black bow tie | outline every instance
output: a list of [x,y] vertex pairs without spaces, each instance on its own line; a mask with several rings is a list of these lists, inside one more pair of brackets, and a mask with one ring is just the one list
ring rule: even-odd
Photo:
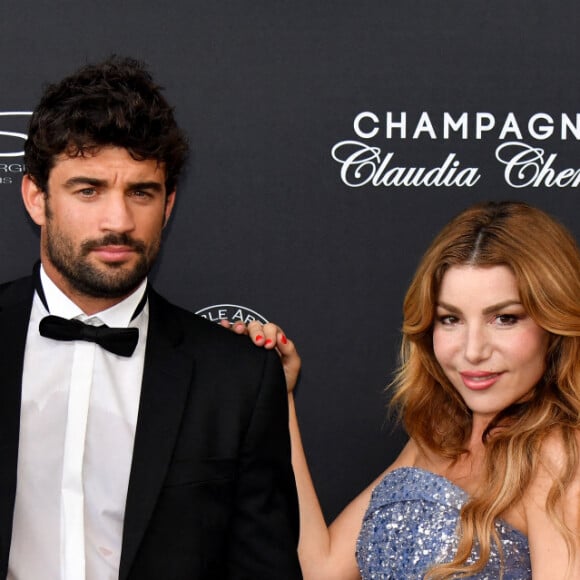
[[112,328],[105,325],[99,326],[91,326],[78,320],[61,318],[50,314],[42,319],[39,326],[40,335],[53,339],[67,341],[82,340],[96,343],[110,352],[122,356],[128,357],[132,355],[138,342],[139,332],[137,328]]

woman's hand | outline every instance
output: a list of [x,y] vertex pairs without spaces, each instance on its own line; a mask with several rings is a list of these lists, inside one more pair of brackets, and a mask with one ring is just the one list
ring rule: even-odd
[[274,323],[269,323],[263,324],[258,321],[252,321],[246,325],[242,322],[231,323],[226,320],[221,320],[220,324],[238,334],[244,334],[248,335],[255,345],[268,349],[276,349],[280,357],[285,375],[288,393],[293,392],[297,382],[301,366],[301,360],[293,342],[287,338],[282,329]]

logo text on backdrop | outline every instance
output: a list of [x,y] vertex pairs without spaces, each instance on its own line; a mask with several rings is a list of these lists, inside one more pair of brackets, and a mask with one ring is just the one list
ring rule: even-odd
[[248,323],[257,320],[265,324],[269,321],[259,313],[247,307],[233,304],[217,304],[199,309],[196,313],[209,320],[218,323],[222,320],[228,320],[231,322],[240,322]]
[[396,152],[394,144],[412,141],[500,141],[495,147],[494,158],[500,165],[505,182],[513,188],[530,187],[578,187],[580,183],[580,169],[558,166],[558,152],[551,152],[534,142],[551,139],[580,141],[580,113],[552,115],[540,112],[524,117],[511,112],[501,117],[488,112],[454,114],[447,112],[436,115],[425,112],[415,115],[404,112],[387,111],[382,117],[369,110],[356,115],[353,121],[353,128],[356,138],[339,141],[331,149],[332,158],[341,165],[340,178],[345,185],[355,188],[364,186],[405,187],[473,187],[484,177],[479,167],[461,159],[458,151],[450,151],[430,164],[416,165]]
[[0,185],[5,185],[13,183],[15,179],[25,171],[24,164],[19,160],[24,154],[24,143],[27,138],[27,128],[29,119],[32,114],[30,111],[0,111]]

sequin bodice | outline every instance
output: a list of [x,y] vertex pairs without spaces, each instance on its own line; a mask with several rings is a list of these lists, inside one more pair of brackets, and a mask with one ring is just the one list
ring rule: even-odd
[[[421,580],[427,569],[434,564],[451,560],[457,547],[456,527],[461,507],[468,498],[467,493],[442,476],[415,467],[403,467],[389,472],[374,489],[369,506],[365,515],[357,543],[357,559],[363,580]],[[496,526],[502,545],[504,556],[503,580],[528,580],[532,578],[527,537],[505,522],[498,520]],[[492,547],[492,554],[484,571],[470,578],[480,580],[498,580],[500,576],[500,560],[498,552]],[[468,562],[474,561],[476,553],[474,552]]]

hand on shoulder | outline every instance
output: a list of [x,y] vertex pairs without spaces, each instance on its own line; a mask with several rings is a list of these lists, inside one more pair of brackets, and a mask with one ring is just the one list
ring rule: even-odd
[[241,322],[231,323],[227,320],[221,320],[220,324],[225,327],[238,334],[247,335],[255,345],[269,350],[274,348],[278,352],[284,370],[288,393],[294,392],[299,375],[301,366],[301,360],[294,344],[286,335],[282,329],[274,323],[269,323],[263,324],[258,321],[253,321],[247,324]]

